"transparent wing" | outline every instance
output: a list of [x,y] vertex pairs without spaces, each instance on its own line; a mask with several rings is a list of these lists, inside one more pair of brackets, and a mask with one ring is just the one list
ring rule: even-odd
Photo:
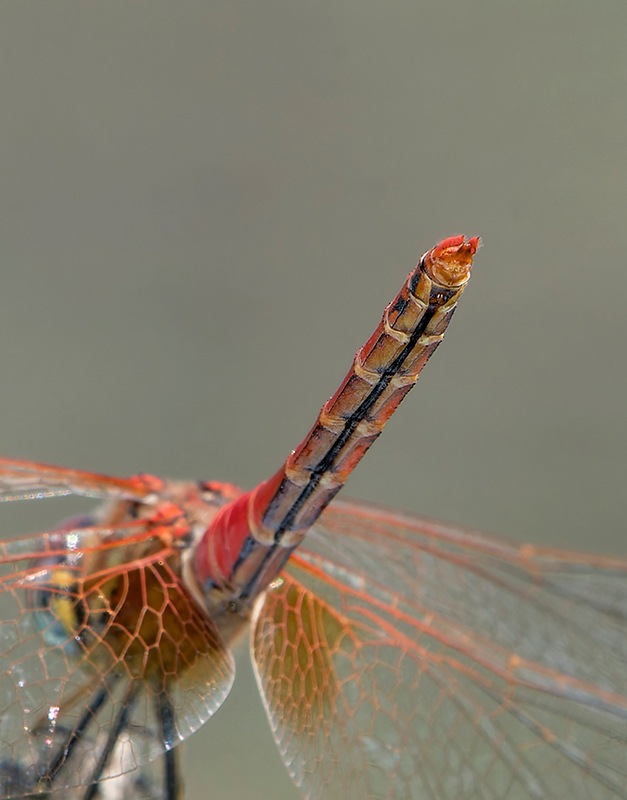
[[151,476],[137,476],[130,478],[118,478],[27,461],[0,458],[0,502],[75,494],[93,497],[107,497],[137,500],[145,499],[162,487],[162,481]]
[[[112,760],[116,765],[117,776],[107,780],[103,780],[90,787],[81,786],[69,789],[65,788],[57,790],[54,785],[40,791],[40,786],[33,795],[34,778],[32,767],[0,759],[0,796],[31,798],[42,800],[92,800],[182,800],[184,785],[181,775],[180,760],[181,746],[168,752],[162,757],[151,761],[143,760],[138,768],[133,768],[129,759],[129,749],[121,743],[112,753]],[[133,740],[135,754],[151,747],[151,743],[145,732],[134,731]],[[93,750],[88,756],[93,766],[97,761],[99,752]]]
[[333,503],[307,540],[308,547],[290,561],[286,575],[258,607],[251,640],[257,676],[274,734],[287,768],[306,798],[377,798],[518,800],[524,798],[627,798],[627,561],[517,546],[470,531],[421,520],[366,505]]
[[181,538],[187,530],[180,520],[157,514],[151,519],[139,519],[116,527],[68,527],[41,535],[0,543],[0,797],[22,796],[29,791],[74,790],[131,770],[171,749],[206,721],[224,701],[232,685],[234,670],[231,655],[226,651],[215,628],[186,591],[181,578]]

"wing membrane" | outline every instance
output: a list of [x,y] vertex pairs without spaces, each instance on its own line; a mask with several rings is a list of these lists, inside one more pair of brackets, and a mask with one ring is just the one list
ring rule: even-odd
[[483,535],[361,505],[334,502],[307,541],[308,548],[291,561],[285,578],[258,609],[252,638],[257,675],[277,743],[290,773],[307,798],[397,798],[517,800],[521,798],[627,798],[627,640],[624,633],[627,604],[627,563],[623,561],[513,545]]
[[144,500],[161,488],[163,482],[151,476],[137,476],[130,478],[118,478],[27,461],[0,458],[0,502],[70,495],[74,494],[101,498],[105,497],[136,500]]
[[180,530],[174,522],[157,517],[110,527],[69,528],[0,544],[0,797],[23,796],[26,782],[30,791],[71,790],[134,769],[175,746],[205,722],[223,702],[230,689],[234,674],[233,660],[224,647],[215,626],[197,606],[180,581]]

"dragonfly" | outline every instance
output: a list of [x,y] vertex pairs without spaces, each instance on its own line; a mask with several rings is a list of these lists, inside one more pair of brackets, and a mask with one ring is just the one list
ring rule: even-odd
[[524,798],[627,798],[627,560],[512,543],[483,533],[335,497],[438,347],[468,282],[479,239],[456,236],[441,241],[419,260],[310,431],[277,472],[250,492],[219,481],[171,481],[147,475],[119,478],[5,458],[0,460],[0,494],[7,503],[70,496],[99,499],[100,506],[39,533],[0,542],[0,797],[181,800],[183,788],[178,746],[219,710],[234,683],[233,643],[248,630],[255,673],[272,732],[286,768],[304,798],[364,800],[516,800]]

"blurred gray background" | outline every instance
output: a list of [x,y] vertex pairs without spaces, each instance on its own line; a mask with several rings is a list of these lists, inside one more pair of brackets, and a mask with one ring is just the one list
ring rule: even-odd
[[[345,0],[316,3],[268,1],[51,3],[20,1],[0,5],[0,362],[3,453],[124,476],[142,470],[175,477],[218,478],[249,487],[270,474],[305,432],[417,258],[441,237],[460,232],[484,237],[475,275],[442,349],[349,485],[355,496],[537,542],[625,554],[627,436],[625,271],[627,8],[623,2],[380,2]],[[188,746],[188,798],[296,798],[273,745],[244,657],[238,683],[224,709]],[[2,524],[7,536],[35,524],[7,509]]]

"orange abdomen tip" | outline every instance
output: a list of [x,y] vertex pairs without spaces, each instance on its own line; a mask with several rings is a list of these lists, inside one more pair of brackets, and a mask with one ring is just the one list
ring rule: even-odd
[[427,272],[436,282],[444,286],[451,287],[461,286],[469,280],[473,258],[480,244],[480,237],[471,237],[467,241],[463,235],[458,235],[443,240],[424,255],[424,265]]

